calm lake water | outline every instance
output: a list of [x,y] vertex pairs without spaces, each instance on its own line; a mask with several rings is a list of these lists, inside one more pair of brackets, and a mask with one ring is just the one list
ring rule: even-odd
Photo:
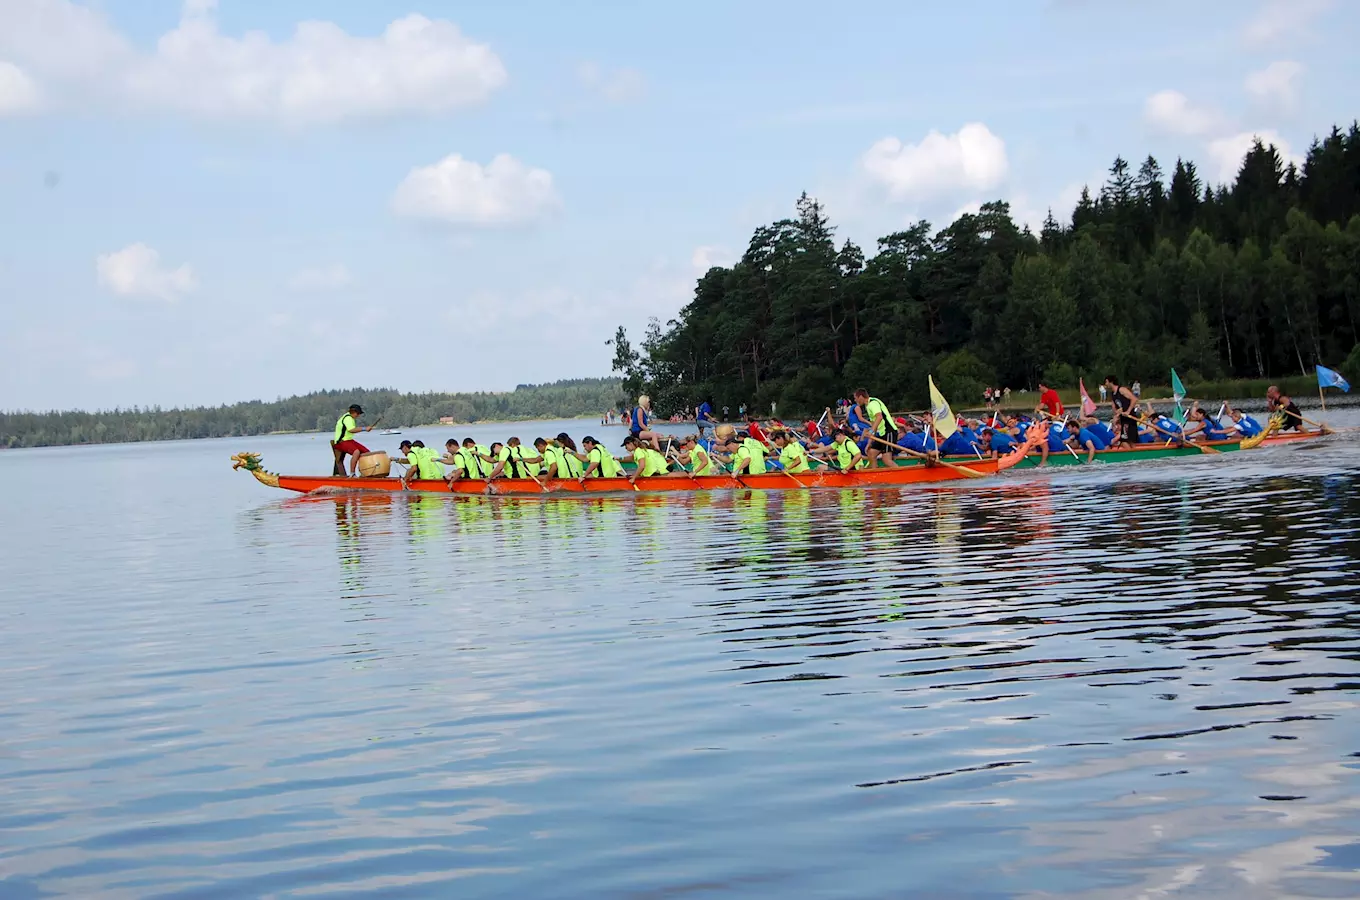
[[[923,490],[522,499],[430,496],[304,498],[267,489],[228,465],[231,452],[256,449],[274,472],[328,471],[326,436],[296,436],[0,453],[5,502],[0,508],[0,897],[227,898],[280,897],[1278,898],[1360,896],[1360,443],[1344,435],[1316,445],[1130,466],[1010,473],[996,480]],[[483,439],[557,433],[558,423],[457,429]],[[619,440],[624,431],[575,421],[567,430]],[[405,433],[441,442],[452,430]]]

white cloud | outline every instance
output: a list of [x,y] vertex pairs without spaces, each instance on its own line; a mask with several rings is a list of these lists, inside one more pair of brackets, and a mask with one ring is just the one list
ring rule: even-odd
[[905,144],[894,136],[881,139],[867,150],[861,160],[862,167],[872,180],[886,188],[891,199],[901,201],[946,194],[959,189],[985,190],[1003,183],[1008,171],[1005,143],[981,123],[969,123],[950,136],[933,130],[918,144]]
[[644,77],[639,71],[629,68],[622,68],[610,71],[593,62],[587,61],[577,67],[577,80],[589,91],[597,94],[612,103],[625,103],[640,100],[646,92],[646,82]]
[[1258,47],[1277,44],[1295,37],[1306,35],[1312,22],[1333,8],[1334,0],[1266,0],[1252,19],[1248,22],[1243,31],[1244,40],[1250,45]]
[[540,168],[530,168],[507,154],[499,154],[485,167],[458,154],[451,154],[435,164],[414,168],[397,187],[391,202],[393,211],[399,215],[460,225],[489,226],[526,224],[541,219],[561,206],[550,172]]
[[248,32],[239,38],[221,34],[213,17],[214,0],[190,0],[177,27],[159,38],[151,54],[139,54],[99,13],[63,0],[0,0],[0,52],[26,62],[40,85],[50,82],[72,101],[111,102],[140,109],[167,110],[210,118],[265,118],[299,125],[392,115],[444,113],[482,101],[507,80],[503,64],[490,48],[469,39],[452,23],[412,14],[393,22],[377,37],[352,36],[330,21],[299,22],[291,38],[277,43],[262,31]]
[[288,286],[294,291],[322,291],[333,290],[347,286],[353,281],[351,274],[344,264],[335,264],[330,266],[304,268],[293,275],[288,282]]
[[191,267],[186,263],[173,270],[162,268],[158,251],[140,242],[115,252],[99,255],[96,260],[97,279],[100,285],[115,294],[121,296],[154,298],[172,302],[198,287]]
[[712,267],[727,267],[732,265],[734,261],[733,254],[723,248],[705,245],[695,248],[691,256],[691,265],[697,277],[707,273]]
[[1218,180],[1225,183],[1234,181],[1241,167],[1243,159],[1257,138],[1268,146],[1274,144],[1286,166],[1291,162],[1298,164],[1302,161],[1292,154],[1289,144],[1275,130],[1261,130],[1256,132],[1247,131],[1213,140],[1208,143],[1207,150],[1210,158],[1215,167],[1215,174]]
[[36,110],[40,104],[40,96],[36,83],[21,69],[12,63],[0,60],[0,116],[24,113]]
[[1250,73],[1245,80],[1244,87],[1248,94],[1258,106],[1268,111],[1288,115],[1297,108],[1299,100],[1299,81],[1304,71],[1304,65],[1293,61],[1276,61],[1259,71]]
[[1202,136],[1222,127],[1222,116],[1211,108],[1195,106],[1181,91],[1163,90],[1149,97],[1144,105],[1144,119],[1147,124],[1160,133],[1185,136]]

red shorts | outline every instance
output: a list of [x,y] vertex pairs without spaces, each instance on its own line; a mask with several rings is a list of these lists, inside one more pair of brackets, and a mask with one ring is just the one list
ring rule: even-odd
[[369,452],[367,448],[353,439],[342,441],[335,444],[335,448],[345,454],[351,454],[355,452],[365,453]]

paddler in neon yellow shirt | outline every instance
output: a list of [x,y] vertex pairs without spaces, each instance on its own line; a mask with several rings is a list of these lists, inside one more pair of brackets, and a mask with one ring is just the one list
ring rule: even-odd
[[732,471],[734,475],[741,475],[744,471],[751,475],[765,474],[766,470],[765,458],[768,448],[745,432],[738,432],[741,441],[732,457]]
[[585,436],[582,441],[582,446],[586,449],[587,465],[583,472],[579,477],[579,481],[583,484],[588,477],[616,478],[624,476],[623,470],[616,458],[611,455],[605,447],[592,436]]
[[484,451],[471,437],[464,439],[461,449],[453,439],[447,442],[446,447],[449,452],[444,459],[455,468],[446,478],[451,487],[456,480],[481,479],[487,477],[483,465],[484,457],[489,461],[489,451]]
[[851,431],[846,428],[838,428],[834,434],[833,443],[828,446],[814,448],[813,453],[819,456],[826,456],[839,471],[848,472],[867,466],[867,462],[861,454]]
[[[511,437],[499,451],[491,454],[496,461],[489,478],[506,477],[514,479],[523,479],[538,475],[542,458],[537,456],[526,456],[519,437]],[[493,450],[498,445],[493,445]]]
[[445,474],[442,467],[436,458],[433,450],[426,448],[422,441],[403,441],[399,447],[403,457],[394,461],[410,466],[402,477],[402,488],[407,490],[411,479],[438,481],[445,480]]
[[684,439],[679,456],[681,464],[689,467],[690,473],[696,476],[705,475],[719,475],[718,465],[696,436],[690,435]]
[[772,434],[771,439],[775,447],[779,449],[779,461],[785,471],[792,474],[805,473],[811,471],[806,450],[788,431],[777,431]]
[[630,435],[623,441],[623,446],[632,457],[636,465],[635,471],[629,478],[630,483],[635,483],[638,477],[657,477],[667,475],[669,467],[664,456],[659,452],[643,445],[637,437]]
[[898,436],[896,422],[886,404],[877,398],[869,395],[867,389],[859,388],[854,391],[855,402],[863,411],[863,418],[870,424],[869,433],[880,440],[868,440],[865,450],[869,466],[880,460],[888,467],[897,467],[890,445],[896,444]]

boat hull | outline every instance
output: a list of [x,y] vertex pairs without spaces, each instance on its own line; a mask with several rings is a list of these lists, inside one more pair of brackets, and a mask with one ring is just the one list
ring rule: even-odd
[[[793,475],[780,472],[734,477],[730,475],[696,476],[680,473],[657,477],[637,478],[635,487],[625,478],[589,478],[584,483],[571,479],[495,479],[489,492],[486,479],[459,480],[450,485],[442,481],[412,480],[407,490],[425,493],[540,495],[546,493],[558,494],[682,492],[751,489],[768,490],[833,489],[891,487],[956,480],[967,477],[949,466],[912,465],[844,473],[829,470]],[[302,493],[333,491],[400,492],[403,488],[399,478],[352,478],[328,476],[270,475],[266,484]],[[960,464],[980,475],[990,475],[996,472],[997,460],[974,460]]]

